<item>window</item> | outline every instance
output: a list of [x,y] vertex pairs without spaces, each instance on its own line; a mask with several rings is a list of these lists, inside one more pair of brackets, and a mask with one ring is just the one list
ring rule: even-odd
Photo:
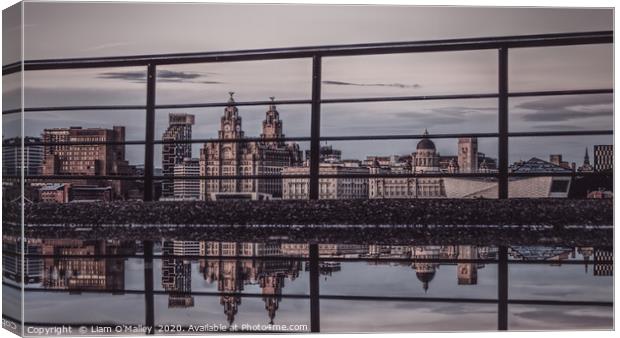
[[551,186],[550,192],[553,193],[565,193],[568,191],[569,181],[567,180],[553,180]]

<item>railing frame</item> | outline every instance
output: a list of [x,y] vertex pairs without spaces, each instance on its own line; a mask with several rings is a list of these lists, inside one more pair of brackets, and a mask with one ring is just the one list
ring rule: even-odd
[[[39,107],[4,110],[2,115],[40,111],[79,110],[113,110],[146,109],[146,132],[144,141],[102,142],[106,144],[144,144],[145,149],[144,160],[144,201],[152,201],[154,197],[153,185],[155,179],[173,179],[178,177],[154,177],[154,144],[174,143],[173,141],[155,140],[155,110],[160,109],[210,107],[222,107],[229,103],[209,103],[156,105],[157,66],[177,64],[310,58],[312,62],[312,91],[310,100],[280,100],[277,104],[311,104],[310,136],[275,139],[285,141],[310,141],[310,155],[309,174],[300,176],[309,179],[309,199],[314,200],[319,199],[319,179],[329,177],[320,174],[319,165],[320,141],[420,139],[425,135],[371,135],[349,136],[320,136],[321,104],[344,103],[498,98],[498,133],[443,134],[428,135],[429,138],[498,137],[498,169],[496,173],[480,173],[471,177],[494,177],[498,179],[498,199],[508,198],[508,178],[517,175],[508,171],[509,137],[571,136],[584,135],[613,135],[613,130],[518,132],[510,133],[508,123],[508,101],[510,97],[522,97],[567,95],[612,94],[614,89],[594,89],[520,92],[510,93],[508,89],[508,49],[519,48],[613,43],[613,31],[590,32],[479,38],[328,46],[284,48],[222,52],[69,59],[31,60],[3,66],[3,76],[22,71],[74,69],[85,68],[146,66],[146,105]],[[469,51],[492,49],[498,50],[498,93],[390,97],[378,97],[327,99],[321,99],[322,58],[332,57],[410,53]],[[182,179],[259,179],[262,177],[236,176],[208,177],[190,176]],[[376,174],[366,177],[431,177],[414,173],[404,175]],[[141,178],[132,176],[101,176],[102,179],[123,180]],[[270,104],[270,101],[237,102],[236,104],[248,106]],[[224,142],[225,140],[207,139],[180,141],[184,143],[213,142]],[[228,142],[246,142],[261,141],[260,137],[225,141]],[[296,178],[291,176],[272,175],[264,178]],[[66,175],[63,179],[79,179],[84,177]],[[69,144],[102,144],[96,142],[68,143]],[[45,177],[29,176],[25,179],[45,179]],[[549,176],[534,173],[528,176]],[[441,177],[456,176],[442,173]],[[609,173],[594,173],[598,175],[609,175]]]

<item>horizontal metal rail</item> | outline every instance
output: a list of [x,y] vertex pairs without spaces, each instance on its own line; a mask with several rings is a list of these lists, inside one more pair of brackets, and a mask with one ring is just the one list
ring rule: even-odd
[[[498,303],[498,299],[486,298],[471,298],[427,297],[388,296],[335,295],[325,294],[319,294],[318,298],[329,300],[366,301],[384,301],[388,302],[392,301],[413,302],[436,302],[494,304]],[[540,300],[518,299],[508,299],[508,303],[523,305],[542,305],[565,306],[613,306],[613,302],[609,301],[587,301],[565,300]],[[190,295],[199,297],[203,296],[208,297],[216,297],[227,296],[253,298],[278,297],[292,299],[310,299],[310,294],[274,294],[272,295],[260,293],[226,292],[192,291]],[[145,290],[131,289],[105,289],[101,290],[91,289],[59,289],[47,288],[25,287],[23,292],[54,293],[66,293],[75,292],[101,294],[144,294]],[[152,290],[153,294],[158,295],[167,295],[171,292],[164,290]],[[3,282],[4,286],[21,289],[21,287]]]
[[2,75],[9,75],[20,71],[41,70],[84,68],[117,67],[219,62],[271,60],[299,58],[342,56],[369,55],[426,52],[481,50],[503,48],[543,47],[594,44],[606,44],[613,43],[613,31],[595,31],[589,32],[511,36],[419,41],[415,42],[372,43],[360,44],[280,48],[198,53],[188,53],[110,57],[34,60],[28,60],[3,66]]
[[[495,172],[483,173],[432,173],[403,173],[355,174],[351,173],[335,174],[319,174],[319,178],[347,178],[356,179],[391,178],[395,179],[402,178],[496,178],[500,174]],[[251,179],[306,179],[311,176],[308,174],[264,174],[260,175],[212,175],[208,176],[200,175],[191,176],[183,175],[154,175],[152,179],[159,180],[172,180],[176,179],[189,180],[196,180],[200,179],[209,180],[228,180]],[[145,176],[121,175],[29,175],[24,178],[28,180],[91,180],[143,180]],[[602,177],[613,176],[613,172],[607,172],[530,172],[508,173],[508,177],[586,177],[595,176]],[[9,180],[22,178],[19,176],[4,175],[3,178]]]
[[[376,140],[413,140],[426,138],[433,139],[446,139],[467,137],[484,138],[492,138],[499,137],[499,133],[445,133],[443,134],[430,134],[426,135],[418,134],[382,135],[363,135],[341,136],[324,136],[320,137],[320,141],[353,141]],[[303,136],[299,137],[265,138],[255,137],[228,139],[211,138],[205,139],[171,140],[155,140],[153,144],[184,144],[207,143],[240,143],[263,142],[307,142],[311,141],[311,137]],[[512,132],[507,135],[510,137],[545,137],[578,136],[613,135],[614,130],[581,130],[577,131],[551,131],[529,132]],[[127,141],[80,141],[56,142],[34,141],[24,145],[25,147],[38,146],[61,146],[84,145],[143,145],[147,141],[139,140],[131,140]],[[3,146],[10,147],[20,147],[21,145],[14,142],[4,141]]]
[[[319,261],[334,262],[345,262],[392,263],[432,263],[451,264],[466,263],[495,264],[499,263],[497,259],[480,259],[436,258],[394,257],[341,257],[319,256]],[[215,261],[220,260],[253,261],[308,261],[309,257],[305,255],[259,256],[225,256],[203,255],[165,255],[153,255],[153,259],[170,259],[201,260]],[[27,258],[34,258],[62,260],[87,259],[95,260],[108,259],[143,259],[145,255],[107,254],[83,255],[76,255],[34,254],[25,253],[23,256]],[[527,260],[509,259],[507,264],[526,265],[564,265],[605,264],[613,264],[613,260],[585,260],[581,259],[565,260],[551,260],[537,259]],[[22,257],[20,253],[4,251],[4,255],[15,257]]]
[[[320,104],[356,103],[408,101],[450,100],[463,99],[480,99],[499,98],[499,93],[481,93],[479,94],[426,95],[391,97],[342,98],[320,100]],[[87,106],[72,106],[38,107],[18,108],[3,110],[3,115],[25,112],[70,111],[93,110],[142,110],[146,109],[146,105],[108,105],[94,106],[91,105]],[[518,92],[507,93],[509,97],[563,96],[570,95],[613,94],[613,89],[582,89],[580,90],[542,91]],[[307,99],[305,100],[248,101],[243,101],[235,102],[236,106],[290,105],[308,105],[312,103],[312,100]],[[169,104],[163,104],[155,105],[155,109],[184,109],[218,107],[225,107],[229,105],[229,102],[216,102],[212,103]]]
[[[370,301],[393,302],[418,302],[441,303],[460,303],[483,304],[498,304],[498,299],[472,298],[425,297],[383,296],[340,295],[318,295],[319,299],[349,301]],[[507,304],[530,305],[565,306],[592,306],[613,307],[613,302],[607,301],[583,301],[561,300],[545,300],[509,299]],[[310,299],[310,295],[306,294],[277,294],[271,295],[260,293],[218,292],[208,292],[192,291],[191,295],[197,297],[216,297],[227,296],[247,298],[256,298],[275,297],[287,299]],[[51,292],[68,293],[73,292],[103,294],[144,294],[146,291],[138,290],[125,290],[121,289],[113,290],[88,290],[25,288],[24,292],[38,292],[47,293]],[[158,295],[168,295],[170,292],[163,290],[152,290],[153,294]]]

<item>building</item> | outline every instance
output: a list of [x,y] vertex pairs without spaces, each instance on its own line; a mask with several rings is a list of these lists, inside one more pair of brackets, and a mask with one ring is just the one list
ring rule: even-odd
[[[440,198],[446,196],[443,178],[435,177],[373,177],[369,179],[369,198]],[[423,139],[419,141],[416,147],[416,152],[412,154],[409,161],[389,162],[388,166],[383,166],[377,159],[370,167],[370,174],[384,175],[392,175],[417,173],[421,174],[426,173],[440,173],[439,155],[436,150],[435,145],[427,136],[429,131],[425,131]]]
[[[357,178],[348,176],[350,177],[341,177],[319,178],[319,199],[366,199],[368,196],[368,177]],[[282,199],[309,199],[309,178],[287,178],[287,176],[298,175],[309,175],[309,166],[301,167],[287,167],[282,170],[283,182]],[[319,170],[319,175],[367,175],[369,172],[368,168],[357,166],[349,166],[342,162],[333,162],[329,163],[320,163]]]
[[[16,137],[4,140],[3,141],[2,152],[3,176],[20,176],[22,167],[21,155],[21,137]],[[43,146],[36,144],[41,142],[41,138],[33,137],[26,137],[22,140],[24,141],[23,154],[23,161],[24,175],[29,176],[39,175],[41,174],[43,159]]]
[[588,148],[586,148],[583,162],[582,166],[579,167],[577,171],[580,172],[594,172],[594,167],[590,164],[588,152]]
[[245,200],[250,200],[254,201],[263,200],[272,200],[272,195],[264,193],[248,192],[213,192],[215,193],[210,193],[208,197],[211,201],[215,201],[238,200],[236,201]]
[[593,276],[613,276],[613,261],[614,257],[613,250],[602,248],[594,248],[594,259]]
[[564,168],[574,171],[575,169],[575,163],[568,163],[570,162],[563,161],[562,156],[561,154],[551,154],[550,157],[549,162],[561,167]]
[[[473,262],[459,262],[457,265],[457,277],[458,285],[477,285],[477,273],[478,267],[477,263]],[[478,259],[477,251],[477,247],[472,245],[458,245],[458,259],[463,260],[473,260]]]
[[[179,178],[174,180],[174,197],[181,199],[196,200],[200,199],[200,179],[183,179]],[[194,176],[198,177],[200,174],[200,166],[199,159],[186,158],[180,163],[175,165],[174,170],[174,176]]]
[[112,200],[112,187],[104,187],[88,185],[83,186],[77,185],[71,185],[69,192],[69,196],[70,202],[107,202]]
[[422,287],[425,293],[428,291],[429,285],[434,278],[436,271],[440,264],[431,261],[431,260],[440,258],[440,253],[441,247],[437,246],[414,246],[411,251],[412,252],[411,256],[414,261],[411,266],[416,272],[417,279],[422,283]]
[[604,171],[613,169],[613,145],[594,145],[594,158],[593,156],[594,163],[594,171]]
[[[321,257],[325,257],[329,256],[333,257],[342,256],[360,256],[369,252],[369,245],[358,244],[336,243],[319,243],[318,246],[319,252]],[[308,257],[309,255],[309,247],[308,243],[281,243],[281,251],[283,255],[291,256]]]
[[[20,284],[41,283],[43,268],[43,261],[40,256],[42,252],[42,243],[40,239],[23,239],[5,234],[2,239],[3,241],[2,270],[3,278],[7,278]],[[25,250],[22,251],[22,245],[25,245]]]
[[[324,145],[320,146],[319,157],[319,162],[340,162],[342,153],[341,150],[335,149],[330,145]],[[306,164],[309,165],[310,157],[311,159],[311,154],[310,150],[306,150],[305,153]]]
[[45,185],[39,189],[39,201],[46,203],[68,203],[70,194],[69,192],[70,184],[64,183],[56,183],[52,184]]
[[478,171],[478,142],[477,138],[458,138],[458,171],[464,173],[473,173]]
[[[520,161],[513,164],[509,169],[510,172],[517,173],[533,173],[538,174],[553,173],[554,176],[513,177],[509,178],[508,187],[509,198],[567,198],[571,184],[573,171],[571,170],[537,158],[532,158],[527,161]],[[498,198],[498,183],[496,178],[468,178],[446,177],[443,181],[447,198]],[[555,176],[563,173],[567,176]]]
[[[43,143],[80,143],[95,142],[99,144],[71,144],[67,145],[57,144],[44,146],[44,157],[42,171],[43,176],[64,175],[97,176],[132,175],[135,169],[125,159],[125,144],[106,144],[106,142],[125,142],[125,126],[115,126],[111,129],[74,127],[45,129],[42,135]],[[112,186],[115,197],[124,198],[128,189],[133,183],[122,180],[98,180],[77,179],[73,180],[63,180],[63,182]]]
[[102,259],[98,258],[58,259],[63,256],[80,256],[113,255],[131,254],[130,248],[122,248],[120,242],[116,241],[97,240],[89,241],[74,239],[48,239],[43,242],[41,254],[45,255],[42,280],[42,287],[49,289],[60,289],[78,292],[93,290],[103,290],[114,293],[121,292],[125,289],[125,258],[110,258]]
[[[182,163],[184,159],[192,157],[191,151],[192,143],[182,142],[191,140],[192,134],[192,125],[194,125],[194,115],[182,113],[169,113],[169,125],[162,137],[163,142],[162,149],[162,176],[173,176],[176,165]],[[170,179],[166,179],[162,181],[162,197],[170,197],[174,196],[174,181]],[[182,141],[179,143],[166,143],[166,141],[170,142],[175,141]]]
[[[201,179],[200,196],[203,200],[209,199],[212,193],[246,193],[250,192],[263,193],[278,197],[282,197],[282,182],[281,173],[285,167],[298,166],[302,164],[301,153],[297,144],[286,144],[279,139],[284,137],[282,122],[279,117],[279,113],[273,103],[269,107],[262,125],[262,132],[260,136],[261,141],[241,142],[245,137],[242,127],[242,120],[231,91],[228,104],[221,119],[220,129],[218,133],[219,142],[213,142],[205,143],[201,151],[200,160],[200,176],[236,176],[230,179]],[[259,175],[264,176],[272,175],[276,178],[253,178],[243,179],[238,176]]]
[[162,259],[162,287],[168,294],[168,308],[185,308],[194,306],[194,298],[191,293],[192,287],[192,262],[189,258],[180,256],[195,256],[204,255],[205,251],[205,243],[197,241],[179,241],[174,240],[163,242],[162,251],[163,256]]
[[39,188],[39,201],[46,203],[57,203],[80,202],[108,202],[112,200],[112,187],[109,186],[105,187],[93,185],[80,185],[65,183],[54,183],[52,184],[46,184]]

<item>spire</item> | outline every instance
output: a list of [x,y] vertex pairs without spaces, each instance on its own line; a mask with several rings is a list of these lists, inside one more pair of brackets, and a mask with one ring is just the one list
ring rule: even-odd
[[589,160],[588,149],[587,146],[585,150],[584,163],[583,161],[584,165],[588,164],[589,166]]
[[235,92],[231,91],[229,93],[230,97],[228,101],[228,103],[235,103],[233,96]]
[[427,129],[426,127],[423,135],[425,136],[428,136],[429,134]]
[[273,96],[271,96],[270,99],[271,100],[270,109],[271,110],[275,111],[276,109],[275,104],[274,100],[275,102],[275,97]]

